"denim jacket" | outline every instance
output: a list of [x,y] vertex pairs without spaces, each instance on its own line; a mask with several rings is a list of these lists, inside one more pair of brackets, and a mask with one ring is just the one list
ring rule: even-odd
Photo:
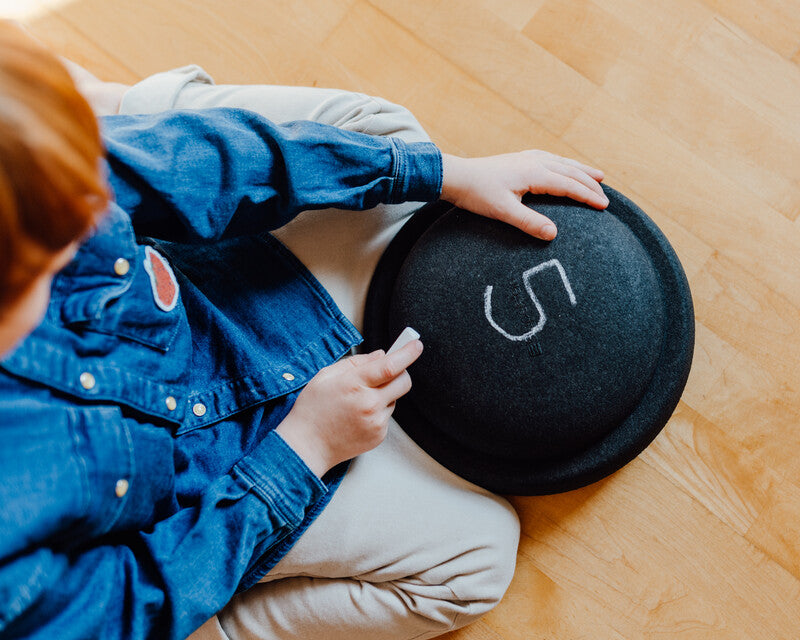
[[0,638],[185,638],[239,591],[257,582],[279,559],[326,504],[345,471],[343,464],[319,479],[274,431],[302,387],[320,368],[335,362],[361,338],[313,276],[269,233],[303,210],[327,207],[366,209],[381,203],[436,199],[441,189],[442,157],[435,145],[367,136],[305,121],[278,126],[244,110],[214,109],[205,111],[110,117],[101,122],[108,153],[107,171],[116,200],[70,264],[53,280],[51,301],[41,325],[0,362]]

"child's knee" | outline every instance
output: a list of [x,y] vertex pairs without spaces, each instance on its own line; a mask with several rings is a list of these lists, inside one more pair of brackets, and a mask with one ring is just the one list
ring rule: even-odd
[[470,529],[453,544],[450,551],[451,559],[438,568],[444,572],[434,571],[442,578],[441,583],[446,589],[447,596],[440,599],[431,610],[430,620],[438,633],[457,629],[475,621],[493,608],[501,601],[511,582],[514,574],[520,531],[519,519],[511,506],[503,498],[486,496],[486,507],[478,517],[461,523]]
[[473,525],[480,528],[472,543],[473,564],[475,568],[472,576],[458,576],[453,582],[458,593],[470,604],[468,615],[464,617],[463,625],[487,612],[500,602],[512,580],[514,574],[520,533],[520,524],[517,514],[503,498],[493,497],[493,504],[483,515],[480,522]]
[[408,142],[428,142],[430,138],[413,114],[405,107],[391,102],[382,98],[370,96],[360,93],[342,93],[338,99],[346,103],[343,115],[337,126],[350,130],[373,135],[398,137]]

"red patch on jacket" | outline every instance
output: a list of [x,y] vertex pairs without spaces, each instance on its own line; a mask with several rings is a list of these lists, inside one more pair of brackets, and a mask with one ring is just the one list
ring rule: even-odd
[[175,307],[178,299],[179,287],[177,280],[168,262],[150,246],[145,246],[145,255],[144,266],[150,278],[151,286],[156,304],[161,310],[170,311]]

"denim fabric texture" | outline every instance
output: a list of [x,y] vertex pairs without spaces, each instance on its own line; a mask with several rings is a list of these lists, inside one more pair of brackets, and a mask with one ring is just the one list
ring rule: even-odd
[[[344,356],[362,338],[311,274],[270,232],[304,210],[318,208],[366,209],[381,203],[436,199],[441,189],[441,155],[435,145],[368,136],[306,121],[276,125],[247,110],[213,109],[206,111],[108,117],[101,122],[108,151],[108,177],[116,197],[102,222],[82,245],[75,259],[54,279],[50,305],[41,325],[0,362],[0,629],[2,638],[184,638],[224,605],[234,593],[255,583],[278,561],[329,500],[347,468],[345,463],[318,479],[274,431],[305,384],[321,368]],[[157,302],[151,250],[161,256],[179,289],[177,305],[167,310]]]

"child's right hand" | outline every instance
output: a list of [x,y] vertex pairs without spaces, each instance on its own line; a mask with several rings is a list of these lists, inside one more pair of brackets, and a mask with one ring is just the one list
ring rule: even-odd
[[556,195],[571,198],[602,210],[610,203],[600,185],[604,175],[602,171],[576,161],[539,150],[526,150],[519,152],[480,158],[463,158],[443,153],[443,180],[441,198],[474,213],[506,222],[535,237],[551,241],[557,234],[555,224],[543,215],[522,204],[521,199],[525,193]]
[[301,392],[286,418],[277,426],[276,431],[295,451],[319,478],[337,464],[372,449],[384,440],[396,400],[411,389],[411,379],[406,370],[422,353],[422,342],[415,340],[389,355],[380,350],[344,359],[319,371]]

